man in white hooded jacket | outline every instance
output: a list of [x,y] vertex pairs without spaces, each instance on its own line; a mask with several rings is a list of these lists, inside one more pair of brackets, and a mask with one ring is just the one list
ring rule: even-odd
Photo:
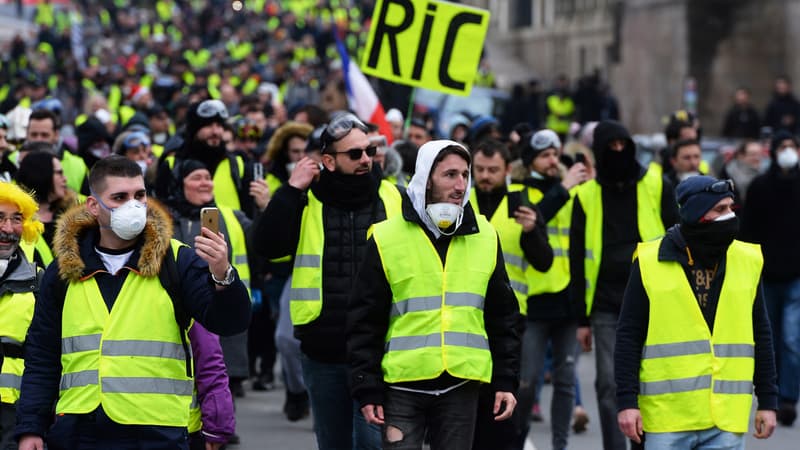
[[471,448],[475,424],[480,383],[490,383],[496,392],[493,412],[497,421],[510,418],[517,401],[512,393],[517,389],[522,321],[514,294],[510,286],[496,232],[484,217],[476,214],[469,203],[471,156],[464,146],[453,141],[441,140],[428,142],[419,149],[415,173],[403,198],[402,215],[375,225],[348,305],[347,332],[348,357],[351,365],[351,392],[368,422],[382,425],[383,448],[421,448],[426,430],[430,433],[432,450]]

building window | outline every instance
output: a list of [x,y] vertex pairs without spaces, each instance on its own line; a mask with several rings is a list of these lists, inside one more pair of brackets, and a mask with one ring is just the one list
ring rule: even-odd
[[509,10],[511,27],[515,29],[531,27],[533,22],[533,0],[516,0]]

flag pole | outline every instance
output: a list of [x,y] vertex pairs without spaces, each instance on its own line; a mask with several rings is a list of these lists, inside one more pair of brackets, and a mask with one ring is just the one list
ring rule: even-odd
[[414,108],[415,97],[416,91],[416,87],[412,87],[411,92],[409,98],[409,103],[405,120],[404,127],[403,138],[405,141],[408,137],[408,130],[410,126]]

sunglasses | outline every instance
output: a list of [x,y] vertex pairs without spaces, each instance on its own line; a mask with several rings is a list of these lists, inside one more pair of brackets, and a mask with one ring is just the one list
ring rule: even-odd
[[714,183],[704,188],[703,191],[706,192],[720,193],[733,192],[734,190],[734,182],[730,178],[725,180],[721,180]]
[[200,103],[197,108],[197,115],[202,118],[212,118],[218,116],[223,119],[228,119],[229,115],[228,111],[224,103],[219,100],[214,99],[210,100],[206,100]]
[[362,153],[366,153],[369,158],[374,157],[377,152],[377,147],[373,146],[370,146],[364,149],[355,148],[344,151],[338,152],[330,152],[330,154],[347,154],[350,160],[354,161],[358,161],[362,157]]
[[350,113],[346,113],[340,115],[332,120],[325,128],[321,137],[324,152],[327,147],[333,143],[340,140],[346,136],[351,130],[355,128],[367,133],[369,128],[357,117]]

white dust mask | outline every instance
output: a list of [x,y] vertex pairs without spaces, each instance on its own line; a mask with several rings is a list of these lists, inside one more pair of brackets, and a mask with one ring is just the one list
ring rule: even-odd
[[798,164],[798,159],[799,159],[797,151],[793,148],[784,148],[778,152],[776,160],[778,165],[783,169],[790,169],[794,167]]
[[133,199],[114,209],[107,207],[98,197],[98,201],[101,206],[110,212],[110,228],[118,237],[124,240],[131,240],[137,237],[141,233],[145,226],[147,213],[146,204]]
[[463,208],[460,206],[455,204],[443,202],[430,204],[426,208],[426,212],[436,226],[441,230],[446,230],[458,221],[463,213]]

